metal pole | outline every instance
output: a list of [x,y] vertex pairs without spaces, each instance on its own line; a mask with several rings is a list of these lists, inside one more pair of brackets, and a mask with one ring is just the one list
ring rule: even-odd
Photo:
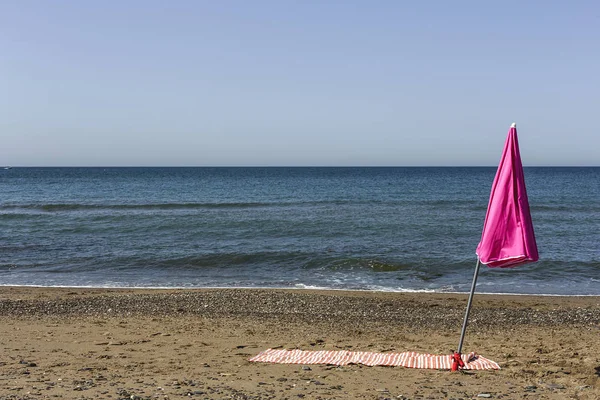
[[464,318],[459,344],[458,346],[457,353],[461,354],[461,352],[467,325],[473,297],[475,290],[478,275],[480,264],[479,258],[477,258],[477,261],[470,294],[468,301],[466,312]]

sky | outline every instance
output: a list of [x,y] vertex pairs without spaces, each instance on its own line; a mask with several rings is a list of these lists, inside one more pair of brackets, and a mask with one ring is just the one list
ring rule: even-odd
[[428,1],[278,0],[274,1],[146,0],[63,1],[0,0],[0,165],[17,166],[497,166],[510,123],[516,122],[524,166],[600,166],[600,1]]

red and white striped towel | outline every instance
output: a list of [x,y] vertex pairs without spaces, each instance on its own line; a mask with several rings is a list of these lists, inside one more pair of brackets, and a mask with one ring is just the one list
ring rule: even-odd
[[[312,351],[276,349],[268,349],[248,360],[252,362],[262,362],[288,364],[322,364],[337,365],[360,364],[371,366],[400,366],[412,368],[441,369],[451,369],[452,359],[450,354],[444,355],[423,354],[414,352],[392,353],[358,352],[353,352],[341,350],[337,351]],[[462,369],[471,370],[500,369],[499,365],[495,362],[473,353],[461,355],[466,367]]]

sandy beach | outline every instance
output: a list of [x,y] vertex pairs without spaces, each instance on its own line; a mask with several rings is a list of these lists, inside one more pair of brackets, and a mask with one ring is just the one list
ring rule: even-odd
[[224,399],[591,399],[600,399],[600,297],[547,297],[476,295],[463,351],[474,351],[500,364],[502,370],[458,372],[388,367],[265,364],[248,362],[249,358],[268,348],[339,349],[356,351],[448,353],[457,347],[467,295],[224,289],[204,290],[128,290],[0,287],[0,399],[175,399],[179,398]]

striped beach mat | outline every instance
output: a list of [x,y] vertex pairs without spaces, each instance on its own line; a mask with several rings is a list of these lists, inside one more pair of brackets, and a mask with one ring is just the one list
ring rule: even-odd
[[[297,349],[292,350],[278,349],[268,349],[249,359],[250,362],[259,362],[289,364],[320,364],[337,365],[360,364],[370,366],[401,366],[411,368],[438,369],[451,369],[452,361],[451,355],[437,355],[412,352],[392,353],[337,351],[305,351]],[[495,362],[473,353],[460,355],[465,365],[464,370],[471,370],[500,369],[499,365]]]

